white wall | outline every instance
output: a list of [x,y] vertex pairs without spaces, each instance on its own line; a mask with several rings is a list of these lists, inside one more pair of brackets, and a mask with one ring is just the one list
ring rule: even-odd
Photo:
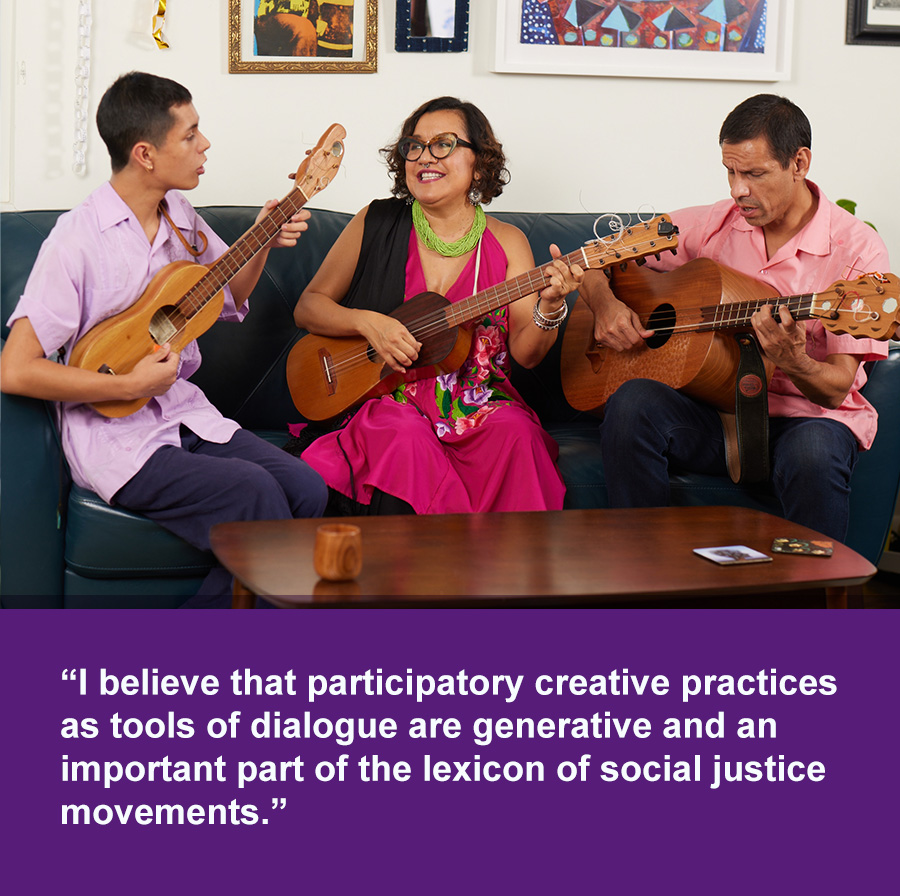
[[[848,197],[859,202],[858,215],[875,223],[896,258],[900,260],[900,225],[897,221],[900,48],[844,45],[847,0],[796,0],[790,81],[766,82],[518,75],[492,73],[496,2],[471,0],[470,51],[464,54],[399,54],[393,51],[394,0],[381,0],[378,18],[378,72],[373,74],[227,74],[227,0],[169,0],[166,34],[171,50],[157,50],[149,31],[157,0],[94,0],[91,117],[104,88],[122,72],[140,68],[181,81],[193,92],[203,130],[213,143],[204,179],[192,196],[196,204],[256,204],[289,191],[288,174],[331,122],[340,121],[348,130],[346,157],[339,176],[312,205],[354,212],[372,198],[389,194],[389,181],[376,150],[393,138],[403,118],[422,101],[447,92],[474,101],[487,113],[507,151],[513,181],[493,209],[604,212],[649,206],[658,212],[726,197],[727,187],[717,145],[718,128],[726,113],[745,97],[761,91],[786,94],[807,112],[814,129],[812,176],[832,199]],[[11,33],[3,34],[2,79],[13,95],[1,94],[13,121],[8,194],[2,208],[69,208],[109,175],[105,148],[94,131],[89,138],[88,174],[82,178],[72,172],[74,69],[78,42],[76,0],[2,0],[5,20],[14,4],[14,50],[6,52]]]

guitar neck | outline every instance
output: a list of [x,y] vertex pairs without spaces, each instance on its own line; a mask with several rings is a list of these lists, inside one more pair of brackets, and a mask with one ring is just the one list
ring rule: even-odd
[[703,306],[699,309],[700,319],[698,323],[684,328],[697,332],[713,330],[738,329],[751,326],[752,315],[767,305],[786,306],[794,320],[807,320],[828,315],[828,311],[820,301],[817,293],[809,293],[800,295],[775,297],[734,302],[724,302],[718,305]]
[[224,254],[211,265],[208,271],[176,304],[183,315],[189,319],[198,312],[260,251],[275,237],[282,227],[308,200],[301,190],[296,187],[259,222],[246,231]]
[[[495,285],[453,304],[446,312],[448,326],[457,326],[476,319],[505,306],[516,300],[544,289],[550,283],[550,279],[544,272],[547,265],[533,269],[511,280]],[[614,245],[600,249],[600,243],[591,243],[558,259],[568,266],[579,265],[582,269],[606,267],[627,257],[639,257],[652,251],[657,252],[668,247],[630,250]],[[659,240],[647,240],[648,247],[655,247]]]

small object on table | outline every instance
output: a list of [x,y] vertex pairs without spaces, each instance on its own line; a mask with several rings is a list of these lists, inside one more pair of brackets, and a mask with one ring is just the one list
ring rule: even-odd
[[770,562],[772,557],[743,545],[731,545],[717,547],[695,548],[694,553],[721,565],[736,565],[752,563]]
[[316,529],[313,564],[316,572],[325,581],[343,581],[356,579],[362,568],[361,530],[358,526],[346,524],[323,524]]
[[828,557],[833,554],[833,542],[824,540],[808,540],[782,537],[778,537],[773,540],[771,550],[776,553],[793,554]]

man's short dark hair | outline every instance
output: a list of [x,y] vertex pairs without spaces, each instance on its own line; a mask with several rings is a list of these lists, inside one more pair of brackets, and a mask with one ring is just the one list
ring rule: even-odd
[[811,128],[808,118],[799,107],[785,97],[769,94],[759,94],[744,101],[729,113],[719,132],[719,144],[744,142],[762,136],[767,139],[775,159],[786,169],[800,148],[811,148]]
[[192,102],[191,92],[175,81],[146,73],[133,71],[119,77],[105,92],[98,106],[96,118],[98,130],[109,151],[113,173],[122,170],[128,163],[130,152],[137,142],[146,141],[156,146],[161,146],[175,121],[171,108]]

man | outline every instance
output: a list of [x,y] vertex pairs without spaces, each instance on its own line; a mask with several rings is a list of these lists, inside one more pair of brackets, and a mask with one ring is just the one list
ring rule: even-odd
[[[743,102],[727,116],[718,138],[732,198],[710,206],[690,208],[671,214],[679,230],[679,255],[667,254],[654,268],[667,271],[702,255],[768,284],[776,295],[787,296],[825,289],[837,280],[890,270],[886,248],[874,230],[834,204],[807,177],[811,159],[811,129],[805,114],[786,98],[761,93]],[[842,540],[847,531],[851,474],[859,452],[871,446],[877,426],[876,410],[858,393],[866,378],[861,362],[887,356],[884,343],[831,334],[817,321],[795,322],[786,307],[764,306],[751,320],[761,350],[776,366],[768,392],[772,483],[787,519]],[[601,453],[612,506],[666,506],[669,502],[668,468],[722,475],[726,473],[723,427],[716,410],[655,381],[638,378],[624,383],[608,401],[601,430]],[[630,351],[652,335],[634,312],[614,297],[603,274],[589,271],[580,292],[595,313],[595,339],[612,350]]]
[[[212,264],[228,247],[206,225],[179,191],[197,187],[210,144],[201,132],[190,93],[177,82],[134,71],[119,78],[104,94],[97,111],[97,127],[109,151],[113,175],[78,207],[61,216],[45,242],[10,322],[11,331],[0,362],[3,391],[60,402],[61,442],[75,482],[98,493],[105,501],[145,514],[196,546],[208,550],[210,526],[222,521],[322,515],[327,491],[319,475],[302,462],[225,419],[189,379],[202,360],[195,340],[177,354],[168,343],[137,363],[132,372],[115,376],[58,363],[51,359],[58,350],[66,358],[80,338],[97,323],[130,307],[163,265],[194,256],[200,264]],[[247,312],[246,300],[258,280],[271,246],[293,247],[307,226],[308,211],[294,214],[273,239],[226,286],[222,319],[241,320]],[[147,398],[151,399],[132,415],[110,419],[96,412],[90,403]],[[199,594],[228,594],[232,580],[221,567],[210,572]],[[268,201],[256,220],[260,220],[278,201]],[[200,241],[203,251],[191,250],[190,243]]]

